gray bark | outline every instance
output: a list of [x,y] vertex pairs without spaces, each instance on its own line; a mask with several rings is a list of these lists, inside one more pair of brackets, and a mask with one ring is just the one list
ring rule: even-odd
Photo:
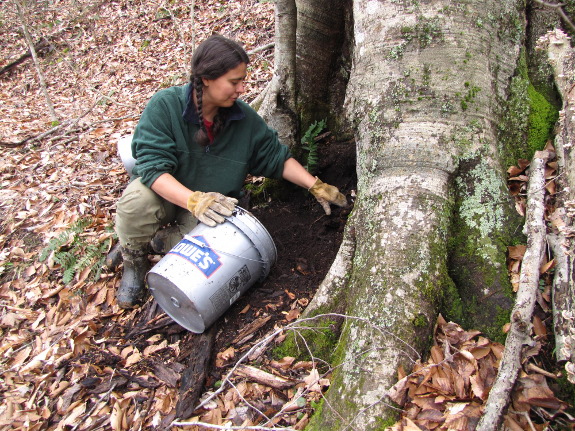
[[[467,295],[481,301],[484,309],[510,307],[510,299],[504,304],[505,244],[497,240],[504,230],[508,217],[503,207],[508,200],[497,137],[497,126],[503,112],[499,107],[506,98],[510,79],[514,73],[525,28],[520,1],[469,1],[464,4],[433,0],[420,7],[409,2],[386,2],[355,0],[353,4],[353,66],[347,89],[345,107],[348,124],[352,125],[356,140],[358,160],[358,197],[338,257],[307,311],[307,315],[344,307],[346,314],[359,318],[344,322],[335,355],[337,367],[321,413],[314,418],[309,429],[377,429],[395,413],[385,402],[386,390],[393,384],[399,365],[409,369],[427,345],[440,303],[455,300],[445,292],[453,292],[448,266],[448,249],[467,250],[458,254],[471,263],[471,270],[456,281]],[[459,216],[458,230],[464,230],[464,243],[450,244],[453,213]],[[489,266],[492,274],[503,274],[499,281],[480,277]]]
[[345,92],[340,90],[338,84],[346,79],[346,59],[342,49],[346,36],[345,27],[346,5],[351,3],[346,0],[316,0],[312,2],[304,0],[297,0],[297,70],[298,74],[297,85],[297,98],[302,126],[305,128],[315,121],[328,117],[332,117],[333,107],[341,106]]
[[558,208],[551,223],[555,230],[547,236],[557,264],[553,286],[553,317],[557,360],[565,363],[565,367],[570,380],[575,383],[575,314],[575,275],[573,253],[573,245],[575,233],[575,225],[573,219],[575,213],[575,155],[573,144],[575,137],[575,93],[574,89],[575,53],[566,34],[559,30],[548,32],[539,42],[539,46],[547,56],[549,63],[553,69],[555,82],[562,98],[562,106],[555,143],[555,147],[560,175],[557,180],[559,192],[556,197],[558,201]]
[[297,13],[295,0],[282,0],[276,2],[275,15],[275,38],[274,73],[272,79],[264,91],[261,98],[255,101],[253,105],[270,126],[277,130],[281,141],[290,147],[294,146],[297,138],[298,126],[295,110],[296,100],[296,90],[295,86],[296,76],[296,37]]
[[276,48],[274,60],[274,77],[262,95],[253,105],[267,122],[277,130],[282,141],[290,147],[296,145],[297,140],[309,125],[324,118],[330,120],[330,130],[339,126],[332,121],[338,117],[333,113],[340,112],[345,92],[345,83],[348,77],[347,63],[349,59],[342,48],[345,40],[345,13],[349,10],[344,7],[350,0],[277,0],[276,5]]

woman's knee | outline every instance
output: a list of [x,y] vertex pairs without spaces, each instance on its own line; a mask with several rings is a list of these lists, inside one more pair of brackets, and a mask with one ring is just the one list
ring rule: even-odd
[[121,242],[129,243],[136,242],[144,242],[151,238],[161,225],[165,224],[171,221],[175,215],[175,209],[173,205],[162,198],[153,191],[141,183],[139,179],[136,179],[128,185],[117,204],[116,213],[116,230]]

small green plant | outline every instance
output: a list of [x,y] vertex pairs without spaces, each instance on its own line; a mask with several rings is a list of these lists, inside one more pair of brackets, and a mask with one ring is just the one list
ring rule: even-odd
[[160,7],[156,12],[155,16],[155,20],[166,19],[171,17],[172,16],[171,11],[163,7]]
[[318,151],[318,143],[316,139],[319,134],[325,129],[326,125],[326,119],[320,121],[316,121],[312,124],[309,127],[304,135],[301,140],[302,145],[302,149],[307,152],[306,157],[306,162],[304,166],[307,171],[313,174],[316,170],[319,159],[317,149]]
[[141,45],[139,49],[139,51],[143,51],[144,50],[151,44],[151,40],[145,39],[147,40],[142,41]]
[[469,106],[469,104],[474,103],[474,101],[477,95],[481,90],[480,88],[470,84],[469,82],[465,82],[464,85],[467,90],[467,94],[464,95],[461,101],[461,107],[463,111],[467,110]]
[[39,256],[39,261],[43,261],[53,254],[53,261],[60,265],[63,271],[62,280],[65,284],[70,283],[78,273],[82,272],[86,268],[91,267],[90,273],[95,281],[99,278],[106,259],[106,253],[110,246],[113,239],[111,237],[100,243],[90,243],[81,235],[87,227],[93,223],[92,219],[88,217],[79,219],[56,237],[49,241],[48,245],[42,250]]

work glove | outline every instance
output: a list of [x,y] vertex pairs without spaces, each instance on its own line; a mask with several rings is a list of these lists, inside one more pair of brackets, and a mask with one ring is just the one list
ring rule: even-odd
[[223,223],[226,219],[222,216],[231,216],[237,202],[237,199],[228,197],[216,192],[208,192],[194,191],[189,197],[187,203],[188,210],[201,222],[211,227],[216,226],[217,223]]
[[319,178],[316,177],[316,181],[309,191],[317,200],[321,205],[325,211],[326,215],[330,215],[331,211],[330,204],[334,204],[342,207],[347,205],[347,201],[344,195],[339,192],[338,188],[322,182]]

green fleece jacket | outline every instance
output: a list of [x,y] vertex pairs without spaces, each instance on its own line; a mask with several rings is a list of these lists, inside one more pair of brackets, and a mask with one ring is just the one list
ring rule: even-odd
[[191,97],[190,86],[188,85],[168,88],[160,91],[151,98],[144,111],[136,128],[132,142],[132,153],[136,161],[134,169],[134,177],[140,177],[143,184],[150,187],[161,174],[169,173],[191,190],[209,192],[213,191],[238,198],[247,174],[272,178],[281,178],[285,161],[291,156],[288,148],[279,142],[277,135],[251,107],[242,101],[238,101],[229,109],[226,124],[220,133],[208,147],[200,147],[195,140],[195,135],[199,128],[200,121]]

